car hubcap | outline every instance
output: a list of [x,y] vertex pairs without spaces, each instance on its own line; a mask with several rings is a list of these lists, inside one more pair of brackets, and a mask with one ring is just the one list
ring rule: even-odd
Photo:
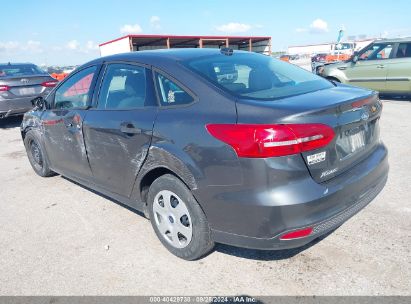
[[175,193],[167,190],[161,191],[155,196],[153,206],[154,221],[163,238],[175,248],[184,248],[190,243],[192,236],[192,223],[190,215],[186,205]]
[[34,140],[32,143],[31,141],[31,152],[33,159],[36,163],[37,165],[42,166],[42,157],[39,146],[38,145]]

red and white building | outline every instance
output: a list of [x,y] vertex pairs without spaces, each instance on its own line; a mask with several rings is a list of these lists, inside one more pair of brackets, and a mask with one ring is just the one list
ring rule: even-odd
[[128,35],[100,44],[99,47],[101,56],[105,56],[114,54],[121,53],[145,50],[176,48],[214,48],[229,47],[235,50],[242,50],[255,52],[267,55],[271,55],[271,37],[265,36],[191,36],[169,35]]

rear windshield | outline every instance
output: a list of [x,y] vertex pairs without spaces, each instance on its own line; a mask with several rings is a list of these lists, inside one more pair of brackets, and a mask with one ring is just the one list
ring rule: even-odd
[[217,86],[240,98],[248,98],[266,100],[278,99],[307,93],[315,91],[329,88],[333,86],[330,82],[301,68],[270,57],[253,53],[240,53],[235,51],[232,56],[218,54],[183,62],[188,68],[204,77]]
[[47,73],[35,65],[31,65],[27,64],[28,65],[0,65],[0,78],[3,77],[16,77],[23,76],[38,75],[42,75],[47,74]]

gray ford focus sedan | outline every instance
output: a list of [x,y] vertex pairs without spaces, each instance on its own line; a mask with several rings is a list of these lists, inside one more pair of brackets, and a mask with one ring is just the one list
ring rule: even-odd
[[274,250],[299,247],[335,229],[368,204],[384,187],[388,174],[387,150],[379,136],[379,121],[383,107],[376,92],[331,82],[297,67],[260,54],[224,49],[179,49],[135,52],[100,58],[85,64],[56,86],[46,98],[39,97],[34,100],[35,108],[24,116],[21,131],[29,160],[35,172],[41,176],[62,175],[144,213],[149,218],[160,241],[172,254],[187,260],[198,259],[210,251],[216,242],[249,248]]

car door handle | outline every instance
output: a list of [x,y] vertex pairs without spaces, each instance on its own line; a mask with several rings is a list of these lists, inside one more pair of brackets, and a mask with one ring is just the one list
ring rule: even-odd
[[383,69],[386,67],[383,65],[378,65],[377,68],[379,69]]
[[141,129],[137,128],[132,124],[130,123],[126,123],[128,124],[123,124],[120,126],[120,130],[122,133],[129,134],[139,134],[141,133]]

